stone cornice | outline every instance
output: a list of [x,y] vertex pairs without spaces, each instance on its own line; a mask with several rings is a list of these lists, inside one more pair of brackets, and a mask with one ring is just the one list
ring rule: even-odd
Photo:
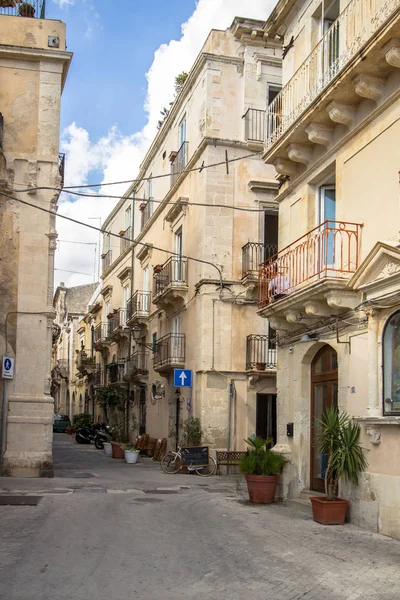
[[45,60],[49,61],[62,62],[64,63],[62,81],[62,88],[63,90],[68,73],[69,67],[74,53],[57,49],[58,50],[32,48],[28,47],[12,46],[4,45],[0,44],[0,58],[15,58],[20,60],[22,59],[40,61]]

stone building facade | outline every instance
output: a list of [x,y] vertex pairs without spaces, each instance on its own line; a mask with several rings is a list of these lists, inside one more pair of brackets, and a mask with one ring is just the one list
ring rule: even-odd
[[339,406],[360,422],[368,466],[357,488],[341,490],[351,501],[351,520],[364,527],[399,539],[400,469],[396,458],[399,441],[400,405],[399,389],[400,343],[397,333],[400,305],[398,288],[400,265],[398,153],[400,130],[400,0],[377,0],[370,2],[355,0],[301,2],[293,0],[280,0],[264,26],[268,37],[280,36],[284,42],[283,88],[267,111],[267,134],[264,161],[275,166],[282,184],[277,199],[279,206],[279,253],[265,264],[259,274],[259,311],[279,333],[278,394],[278,441],[276,449],[285,453],[290,461],[283,478],[282,496],[305,499],[311,493],[323,491],[324,458],[315,448],[316,420],[327,406]]
[[[72,55],[65,49],[65,26],[61,21],[45,20],[43,2],[37,0],[35,17],[18,16],[18,8],[0,8],[0,86],[1,90],[0,227],[0,354],[15,357],[15,376],[12,381],[0,381],[0,396],[6,385],[2,433],[2,471],[4,475],[33,477],[52,472],[52,437],[53,399],[50,394],[51,381],[50,370],[54,311],[52,303],[55,240],[55,213],[60,188],[62,184],[64,163],[59,154],[59,133],[60,99]],[[53,212],[49,214],[23,204],[18,199]]]
[[[257,272],[259,263],[277,249],[277,207],[275,199],[278,187],[274,167],[266,167],[261,158],[265,133],[265,111],[267,104],[281,87],[281,43],[265,37],[263,22],[237,18],[228,30],[211,32],[141,165],[136,184],[129,189],[104,223],[103,270],[100,308],[96,306],[94,338],[98,359],[96,385],[120,387],[129,402],[129,411],[137,416],[140,431],[159,438],[168,437],[172,446],[180,433],[180,426],[189,416],[200,417],[205,441],[215,448],[243,449],[245,437],[253,433],[275,436],[275,381],[276,361],[275,338],[266,321],[257,316]],[[192,389],[174,385],[174,369],[192,369],[193,383]]]

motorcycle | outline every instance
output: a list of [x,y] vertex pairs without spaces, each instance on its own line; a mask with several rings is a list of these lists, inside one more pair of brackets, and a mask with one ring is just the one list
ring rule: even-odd
[[99,432],[105,425],[100,423],[96,423],[89,426],[79,428],[76,432],[75,437],[76,442],[80,444],[89,444],[94,442]]
[[108,426],[104,424],[102,428],[98,430],[97,434],[94,440],[95,447],[100,450],[104,449],[104,443],[108,443],[112,441],[113,437],[109,426]]

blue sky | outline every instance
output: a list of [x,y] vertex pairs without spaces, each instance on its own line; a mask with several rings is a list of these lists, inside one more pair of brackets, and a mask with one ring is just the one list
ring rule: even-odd
[[[78,185],[135,179],[140,163],[156,132],[161,109],[174,98],[174,77],[184,70],[189,71],[211,29],[227,29],[236,15],[266,20],[276,0],[212,0],[105,0],[47,0],[47,17],[66,21],[68,50],[75,53],[62,98],[60,150],[66,153],[66,185]],[[62,280],[69,286],[92,282],[95,274],[95,251],[99,257],[98,233],[57,218],[57,229],[59,238],[56,256],[55,286]],[[117,201],[112,199],[76,198],[63,193],[59,201],[59,213],[96,225],[96,221],[88,221],[93,217],[105,219]],[[113,186],[99,191],[122,195],[128,186]]]

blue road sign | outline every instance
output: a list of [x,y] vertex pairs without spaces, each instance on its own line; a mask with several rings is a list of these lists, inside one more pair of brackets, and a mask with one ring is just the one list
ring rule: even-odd
[[192,387],[192,370],[184,369],[174,369],[174,386],[177,387]]

